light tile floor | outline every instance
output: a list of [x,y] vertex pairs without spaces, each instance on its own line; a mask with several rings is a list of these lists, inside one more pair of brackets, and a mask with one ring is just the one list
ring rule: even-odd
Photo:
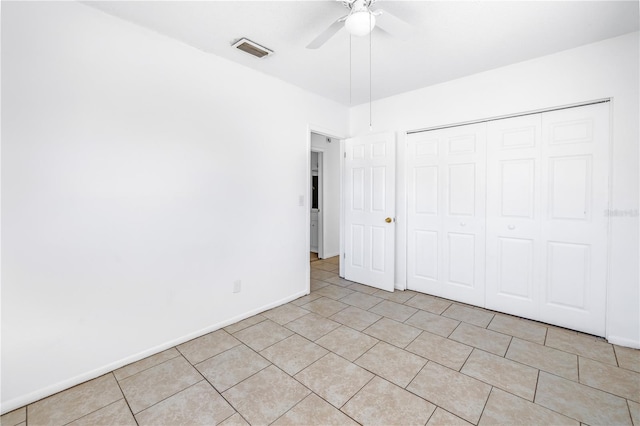
[[268,425],[348,425],[355,424],[410,425],[504,424],[509,425],[640,425],[640,351],[611,345],[603,339],[410,291],[389,293],[338,278],[338,258],[311,261],[312,294],[170,349],[2,416],[1,426],[68,425]]

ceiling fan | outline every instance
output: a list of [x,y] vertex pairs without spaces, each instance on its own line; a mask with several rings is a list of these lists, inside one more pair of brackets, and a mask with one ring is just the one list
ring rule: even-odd
[[371,7],[377,0],[344,0],[342,2],[345,7],[349,9],[349,13],[335,21],[305,47],[309,49],[316,49],[322,46],[338,32],[342,27],[346,28],[349,33],[356,36],[362,36],[370,33],[376,26],[386,32],[394,36],[402,38],[407,38],[413,28],[408,23],[384,10],[380,9],[373,10]]

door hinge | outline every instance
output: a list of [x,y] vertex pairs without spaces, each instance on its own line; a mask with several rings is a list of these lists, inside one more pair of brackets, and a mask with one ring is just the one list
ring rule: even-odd
[[343,156],[344,154],[344,158],[346,158],[346,152],[344,152]]

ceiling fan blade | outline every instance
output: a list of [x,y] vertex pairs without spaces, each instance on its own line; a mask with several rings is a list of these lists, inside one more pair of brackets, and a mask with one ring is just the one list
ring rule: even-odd
[[408,39],[415,30],[412,25],[390,13],[384,10],[379,9],[374,12],[377,16],[376,21],[376,26],[393,36],[402,39]]
[[308,49],[316,49],[322,46],[342,28],[344,27],[344,21],[348,16],[343,16],[335,21],[312,41],[305,47]]

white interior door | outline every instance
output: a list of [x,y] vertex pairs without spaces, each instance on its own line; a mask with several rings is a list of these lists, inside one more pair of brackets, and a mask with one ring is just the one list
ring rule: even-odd
[[609,103],[592,105],[549,112],[542,115],[542,198],[544,207],[542,229],[542,240],[546,266],[545,283],[542,287],[541,317],[543,321],[602,336],[605,334],[607,242],[607,220],[605,212],[608,206],[609,118]]
[[345,245],[344,262],[345,266],[344,273],[346,279],[390,291],[394,290],[395,254],[395,139],[394,133],[382,133],[357,138],[347,139],[345,143],[344,180],[344,216],[345,220],[344,233]]
[[407,135],[407,208],[408,212],[407,283],[408,288],[425,293],[436,295],[442,294],[442,259],[443,233],[442,229],[441,168],[442,132],[429,131]]
[[407,280],[408,288],[427,293],[480,306],[484,306],[485,248],[485,123],[411,134],[408,139],[408,271]]
[[487,232],[486,308],[534,319],[539,319],[540,284],[544,281],[544,264],[540,241],[541,214],[540,191],[540,162],[542,118],[540,114],[490,121],[487,127]]

